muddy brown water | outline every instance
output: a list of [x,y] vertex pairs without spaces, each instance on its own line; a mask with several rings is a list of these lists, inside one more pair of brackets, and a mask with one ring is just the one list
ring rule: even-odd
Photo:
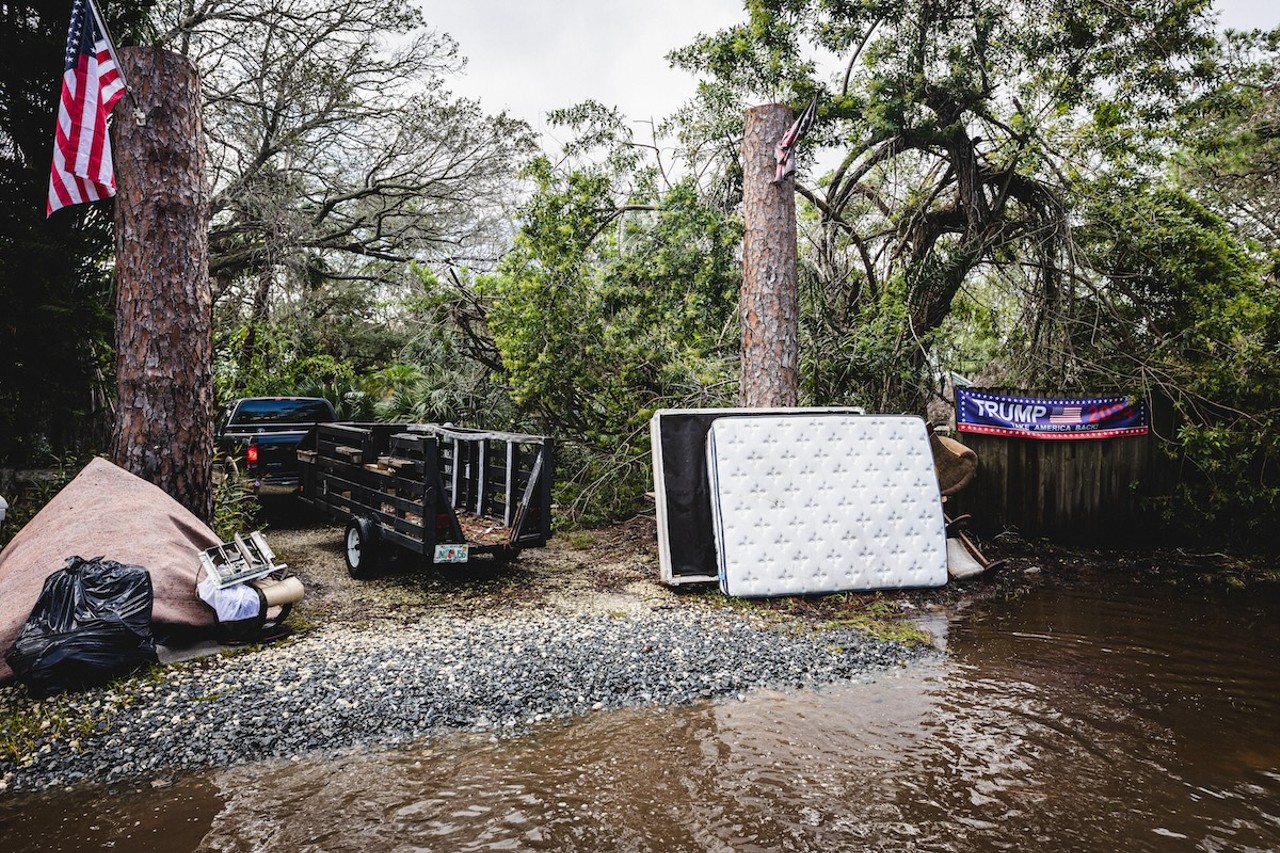
[[121,786],[10,797],[0,802],[0,851],[376,851],[565,850],[569,851],[978,850],[1280,850],[1280,596],[1274,587],[1241,591],[1208,588],[1189,578],[1131,580],[1086,572],[1069,579],[1038,580],[1033,591],[1011,600],[988,601],[931,621],[947,656],[865,683],[783,694],[757,691],[741,701],[600,713],[499,740],[472,734],[442,737],[408,748],[196,774],[161,790]]

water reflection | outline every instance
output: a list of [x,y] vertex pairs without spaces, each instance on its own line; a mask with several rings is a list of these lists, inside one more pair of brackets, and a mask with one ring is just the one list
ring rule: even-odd
[[191,777],[170,785],[139,789],[95,789],[72,791],[54,791],[0,800],[0,852],[72,853],[76,851],[118,850],[133,853],[166,853],[198,849],[222,804],[218,787],[206,778]]
[[[132,832],[129,849],[230,851],[483,850],[645,851],[886,850],[1264,850],[1280,848],[1280,748],[1274,737],[1280,705],[1280,637],[1275,592],[1207,593],[1197,587],[1139,584],[1084,575],[1072,583],[1053,583],[1016,602],[984,604],[947,624],[947,659],[884,675],[874,682],[793,694],[754,693],[742,701],[675,709],[638,709],[545,725],[530,735],[494,741],[483,735],[459,735],[388,753],[351,755],[335,760],[234,769],[182,782],[168,791],[19,798],[0,806],[0,849],[100,849],[106,830],[84,831],[89,824]],[[67,815],[42,824],[21,814],[55,804]],[[43,834],[45,844],[18,844]]]

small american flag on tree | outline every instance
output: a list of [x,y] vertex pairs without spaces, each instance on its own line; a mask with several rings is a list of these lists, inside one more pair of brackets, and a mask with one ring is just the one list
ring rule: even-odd
[[796,171],[796,162],[795,147],[813,125],[817,116],[817,94],[811,101],[775,146],[776,173],[774,183],[778,183]]
[[46,213],[50,215],[65,206],[99,200],[115,195],[115,178],[107,127],[108,115],[125,90],[125,85],[103,23],[91,0],[74,0],[66,50]]

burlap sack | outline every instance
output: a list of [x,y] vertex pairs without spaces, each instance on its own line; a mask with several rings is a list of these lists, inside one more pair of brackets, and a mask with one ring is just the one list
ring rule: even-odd
[[930,443],[941,494],[945,496],[955,494],[968,485],[977,472],[977,458],[974,451],[952,438],[935,434],[930,434]]
[[[149,569],[154,591],[152,630],[162,637],[167,626],[213,627],[213,612],[196,595],[196,577],[199,566],[198,552],[219,543],[211,529],[162,490],[107,461],[97,457],[21,530],[0,553],[0,655],[11,646],[40,594],[46,576],[62,568],[68,556],[78,555],[88,559],[99,556]],[[12,670],[0,658],[0,683],[12,679]]]

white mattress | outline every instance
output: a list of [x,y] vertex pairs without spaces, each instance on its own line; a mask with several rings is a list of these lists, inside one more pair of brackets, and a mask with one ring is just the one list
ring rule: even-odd
[[938,485],[924,422],[917,418],[897,416],[796,416],[764,418],[721,417],[710,428],[706,447],[720,588],[730,596],[757,597],[895,588],[940,586],[948,582],[945,531]]

